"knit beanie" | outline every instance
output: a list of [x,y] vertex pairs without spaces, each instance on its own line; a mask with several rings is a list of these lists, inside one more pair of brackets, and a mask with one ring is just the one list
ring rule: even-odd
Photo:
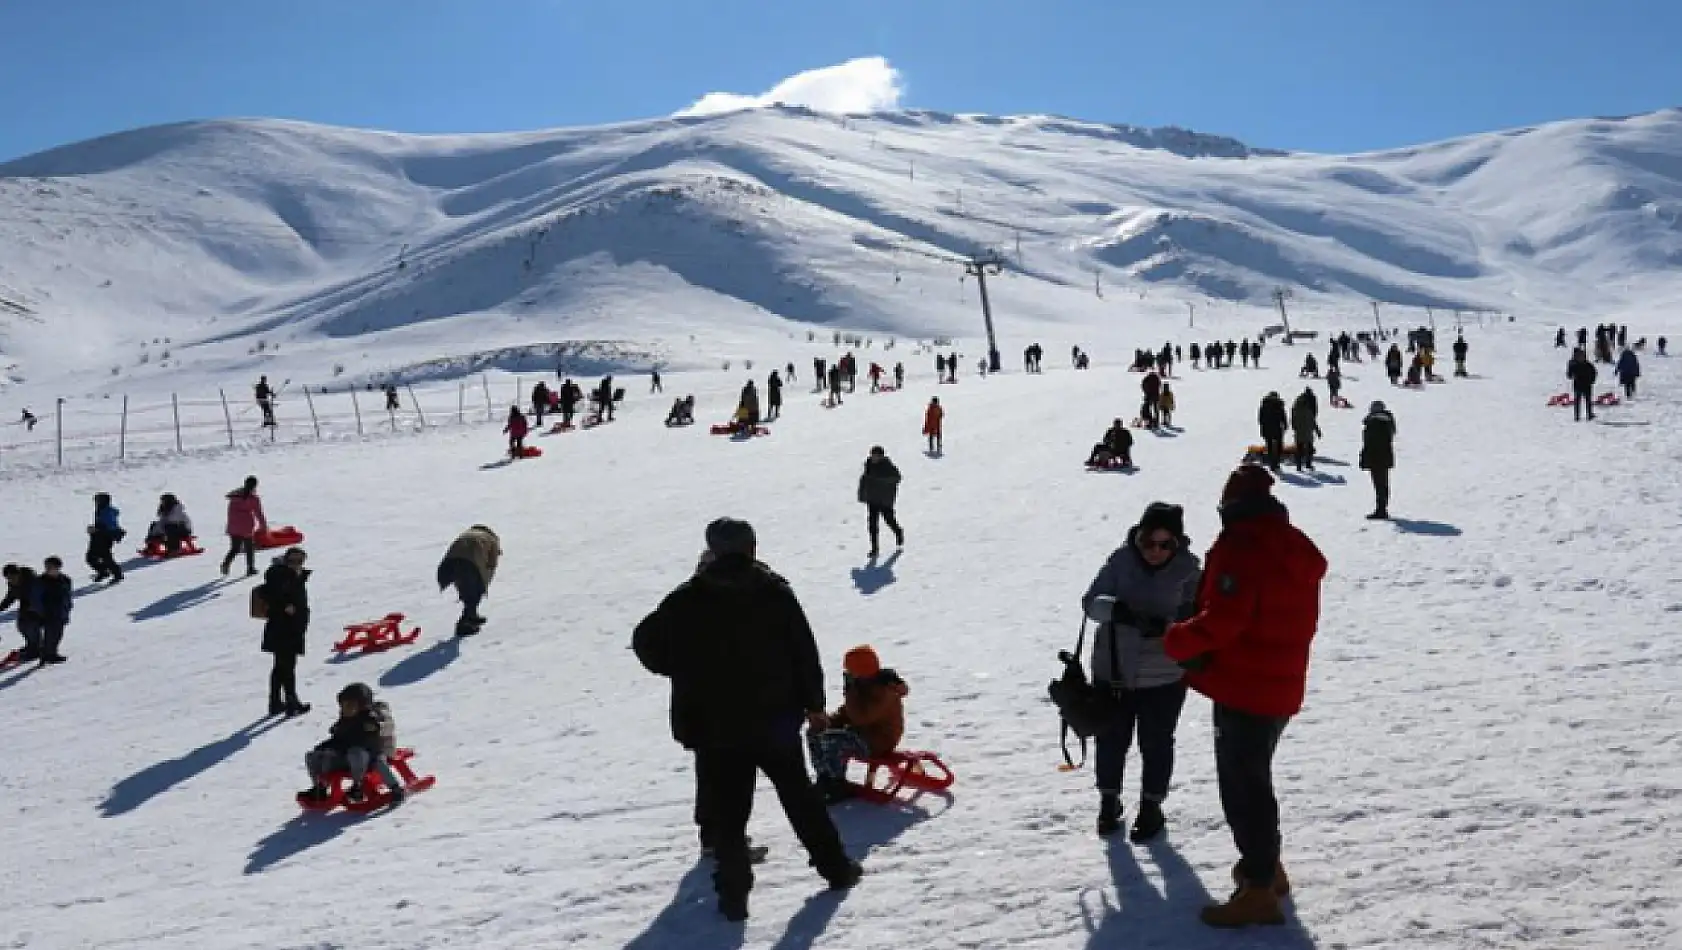
[[1138,536],[1145,537],[1158,530],[1167,530],[1173,538],[1178,539],[1184,536],[1184,512],[1182,506],[1159,502],[1152,502],[1145,510],[1137,525]]
[[850,650],[844,655],[843,668],[846,673],[856,679],[866,679],[876,676],[881,670],[880,658],[870,645],[861,645]]
[[705,533],[707,548],[716,556],[736,554],[751,556],[756,552],[756,537],[752,527],[748,522],[726,517],[717,519],[708,526]]
[[1237,501],[1269,495],[1275,480],[1264,467],[1258,465],[1247,464],[1238,466],[1229,478],[1223,490],[1221,501],[1223,505]]

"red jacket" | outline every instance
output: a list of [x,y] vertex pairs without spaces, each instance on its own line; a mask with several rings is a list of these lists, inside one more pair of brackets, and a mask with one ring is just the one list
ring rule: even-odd
[[1265,503],[1251,501],[1246,512],[1223,511],[1228,522],[1207,555],[1195,617],[1169,627],[1164,644],[1167,655],[1178,662],[1203,657],[1206,665],[1187,674],[1187,684],[1215,702],[1253,715],[1287,717],[1300,712],[1305,692],[1310,648],[1318,624],[1320,585],[1328,567],[1326,559],[1309,538],[1291,524],[1283,507],[1269,497]]
[[939,436],[942,432],[944,413],[943,407],[931,404],[926,410],[922,433],[926,436]]
[[254,492],[248,493],[241,489],[230,493],[227,497],[228,501],[226,532],[229,537],[244,539],[253,538],[259,533],[267,530],[267,523],[260,499]]

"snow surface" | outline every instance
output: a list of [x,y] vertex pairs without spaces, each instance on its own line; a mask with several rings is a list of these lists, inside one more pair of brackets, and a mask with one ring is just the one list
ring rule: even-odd
[[[1086,473],[1079,463],[1112,417],[1133,414],[1139,381],[1096,345],[1093,371],[1067,371],[1047,338],[1049,372],[934,385],[922,356],[904,393],[855,396],[828,412],[799,384],[772,436],[741,443],[659,425],[671,393],[700,392],[702,425],[722,417],[744,373],[674,373],[662,398],[634,386],[620,420],[598,430],[537,439],[542,459],[499,466],[496,427],[481,422],[417,437],[230,451],[146,463],[7,470],[6,560],[61,554],[77,568],[91,492],[113,492],[134,536],[159,492],[175,491],[212,536],[226,491],[255,471],[272,518],[307,531],[316,619],[300,681],[316,712],[285,724],[263,720],[267,664],[244,606],[248,582],[218,578],[214,557],[140,566],[115,589],[82,589],[62,668],[0,672],[7,745],[0,773],[0,947],[414,947],[839,948],[1674,948],[1681,945],[1682,733],[1673,699],[1682,652],[1676,641],[1681,384],[1675,362],[1648,356],[1642,397],[1590,426],[1542,403],[1565,384],[1550,333],[1522,322],[1469,329],[1474,377],[1415,392],[1390,389],[1372,363],[1349,366],[1347,393],[1359,405],[1386,398],[1400,421],[1394,524],[1363,522],[1371,497],[1356,461],[1360,411],[1325,410],[1320,473],[1286,478],[1277,491],[1332,561],[1306,710],[1288,730],[1277,761],[1287,860],[1296,894],[1290,926],[1235,935],[1206,932],[1194,917],[1204,900],[1224,895],[1234,851],[1218,811],[1206,702],[1188,702],[1166,841],[1146,848],[1096,840],[1091,771],[1062,774],[1045,686],[1077,630],[1079,593],[1149,500],[1182,502],[1199,549],[1216,534],[1215,499],[1228,470],[1254,436],[1254,405],[1268,388],[1293,395],[1302,348],[1270,347],[1264,369],[1181,373],[1176,434],[1140,435],[1138,474]],[[705,521],[725,513],[754,521],[765,557],[804,598],[834,682],[842,651],[868,640],[911,682],[906,746],[938,750],[960,776],[951,797],[900,810],[849,804],[835,815],[870,876],[847,897],[823,893],[769,794],[762,794],[751,832],[769,848],[745,931],[718,922],[693,840],[689,759],[668,737],[665,684],[643,672],[628,649],[631,626],[692,568]],[[397,811],[360,820],[298,815],[302,754],[325,734],[333,693],[356,678],[379,688],[437,786]],[[480,520],[498,528],[507,548],[478,639],[447,639],[455,608],[431,583],[437,557],[458,530]],[[870,567],[853,484],[869,445],[882,443],[903,468],[904,554]],[[336,663],[326,651],[340,625],[405,610],[425,631],[413,648]],[[948,407],[945,457],[925,458],[917,431],[931,395]],[[1259,330],[1232,319],[1220,337]]]
[[219,385],[249,386],[256,371],[313,384],[391,372],[443,357],[471,363],[489,350],[599,340],[628,351],[622,366],[710,367],[759,355],[815,326],[910,339],[977,335],[978,297],[954,259],[988,247],[1004,253],[1011,274],[990,287],[1006,353],[1067,326],[1135,331],[1141,322],[1181,324],[1189,302],[1205,314],[1268,307],[1276,286],[1292,287],[1297,317],[1364,318],[1369,299],[1402,306],[1509,312],[1535,322],[1583,322],[1682,303],[1682,110],[1552,124],[1352,157],[1287,154],[1180,129],[1140,129],[1045,116],[996,117],[909,111],[841,117],[788,107],[574,129],[476,136],[401,136],[272,120],[194,122],[125,132],[0,164],[0,379],[9,415],[83,397],[175,392],[208,400]]

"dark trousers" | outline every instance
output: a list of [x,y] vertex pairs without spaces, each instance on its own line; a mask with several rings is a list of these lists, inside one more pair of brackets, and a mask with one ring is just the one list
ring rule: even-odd
[[1216,765],[1222,809],[1240,856],[1239,872],[1245,881],[1257,887],[1271,887],[1280,858],[1279,810],[1273,787],[1271,770],[1274,751],[1290,718],[1257,716],[1215,703],[1214,710]]
[[296,684],[296,672],[297,656],[289,653],[275,652],[271,671],[269,693],[271,705],[284,702],[288,706],[300,705]]
[[1581,421],[1585,407],[1590,420],[1594,420],[1594,407],[1592,389],[1575,389],[1573,395],[1574,419]]
[[1305,466],[1312,470],[1315,447],[1313,431],[1307,432],[1299,432],[1294,435],[1294,443],[1295,449],[1294,460],[1297,470],[1301,471]]
[[59,649],[65,633],[66,622],[49,619],[41,622],[41,656],[46,657],[53,657],[59,655]]
[[1141,800],[1160,803],[1167,798],[1174,765],[1176,730],[1187,692],[1184,680],[1171,684],[1134,690],[1117,690],[1118,712],[1112,728],[1098,737],[1095,762],[1097,788],[1102,793],[1120,794],[1127,754],[1136,737],[1142,763]]
[[221,566],[222,573],[227,573],[237,557],[243,553],[245,557],[248,575],[257,573],[256,560],[256,548],[254,538],[230,536],[230,549]]
[[176,524],[167,524],[163,526],[164,538],[164,545],[166,552],[172,555],[178,553],[186,540],[191,536],[188,530],[184,525]]
[[263,417],[262,425],[268,427],[275,427],[276,423],[273,410],[273,403],[269,400],[259,400],[258,405]]
[[1265,448],[1266,463],[1271,468],[1277,470],[1280,466],[1283,453],[1283,433],[1274,433],[1264,432],[1263,436]]
[[1633,399],[1636,388],[1636,378],[1633,377],[1622,381],[1625,397],[1627,399]]
[[537,427],[542,427],[544,414],[547,408],[546,403],[540,402],[533,402],[533,412],[535,419],[534,425]]
[[896,518],[893,508],[870,504],[868,508],[868,531],[873,551],[879,547],[880,522],[885,521],[889,528],[894,532],[897,542],[903,544],[903,531]]
[[520,456],[524,448],[524,436],[519,436],[509,435],[509,452],[511,456],[516,457]]
[[33,656],[38,656],[42,648],[43,625],[40,619],[33,615],[25,616],[20,612],[17,618],[16,625],[25,645],[25,651]]
[[560,410],[563,426],[571,426],[576,410],[576,405],[562,403]]
[[113,577],[121,580],[123,573],[113,554],[116,538],[111,532],[96,530],[90,534],[86,562],[97,578]]
[[1374,468],[1369,471],[1375,494],[1375,512],[1388,513],[1388,503],[1390,499],[1390,490],[1389,469]]
[[850,862],[826,807],[807,774],[803,752],[796,733],[784,739],[746,747],[696,750],[695,759],[698,786],[696,820],[715,848],[714,887],[721,898],[745,898],[754,883],[746,831],[751,815],[757,774],[761,772],[771,781],[791,826],[820,874],[835,875]]

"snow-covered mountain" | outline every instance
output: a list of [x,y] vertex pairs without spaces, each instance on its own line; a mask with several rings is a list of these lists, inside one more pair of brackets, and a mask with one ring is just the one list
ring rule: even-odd
[[17,379],[111,369],[112,385],[129,385],[138,342],[169,340],[170,360],[148,361],[144,374],[247,372],[254,362],[296,360],[298,374],[326,376],[330,364],[369,371],[503,347],[568,340],[608,340],[651,359],[712,361],[726,339],[830,327],[917,337],[975,334],[978,304],[953,259],[984,248],[1003,252],[1016,279],[994,284],[1002,323],[1107,323],[1160,307],[1266,304],[1277,286],[1291,286],[1298,306],[1403,305],[1547,313],[1626,306],[1679,296],[1673,274],[1682,260],[1682,111],[1554,124],[1353,157],[1289,154],[1177,129],[1148,130],[1037,116],[1003,118],[915,112],[839,117],[788,107],[582,129],[471,136],[398,135],[267,120],[198,122],[130,131],[0,164],[0,363]]

